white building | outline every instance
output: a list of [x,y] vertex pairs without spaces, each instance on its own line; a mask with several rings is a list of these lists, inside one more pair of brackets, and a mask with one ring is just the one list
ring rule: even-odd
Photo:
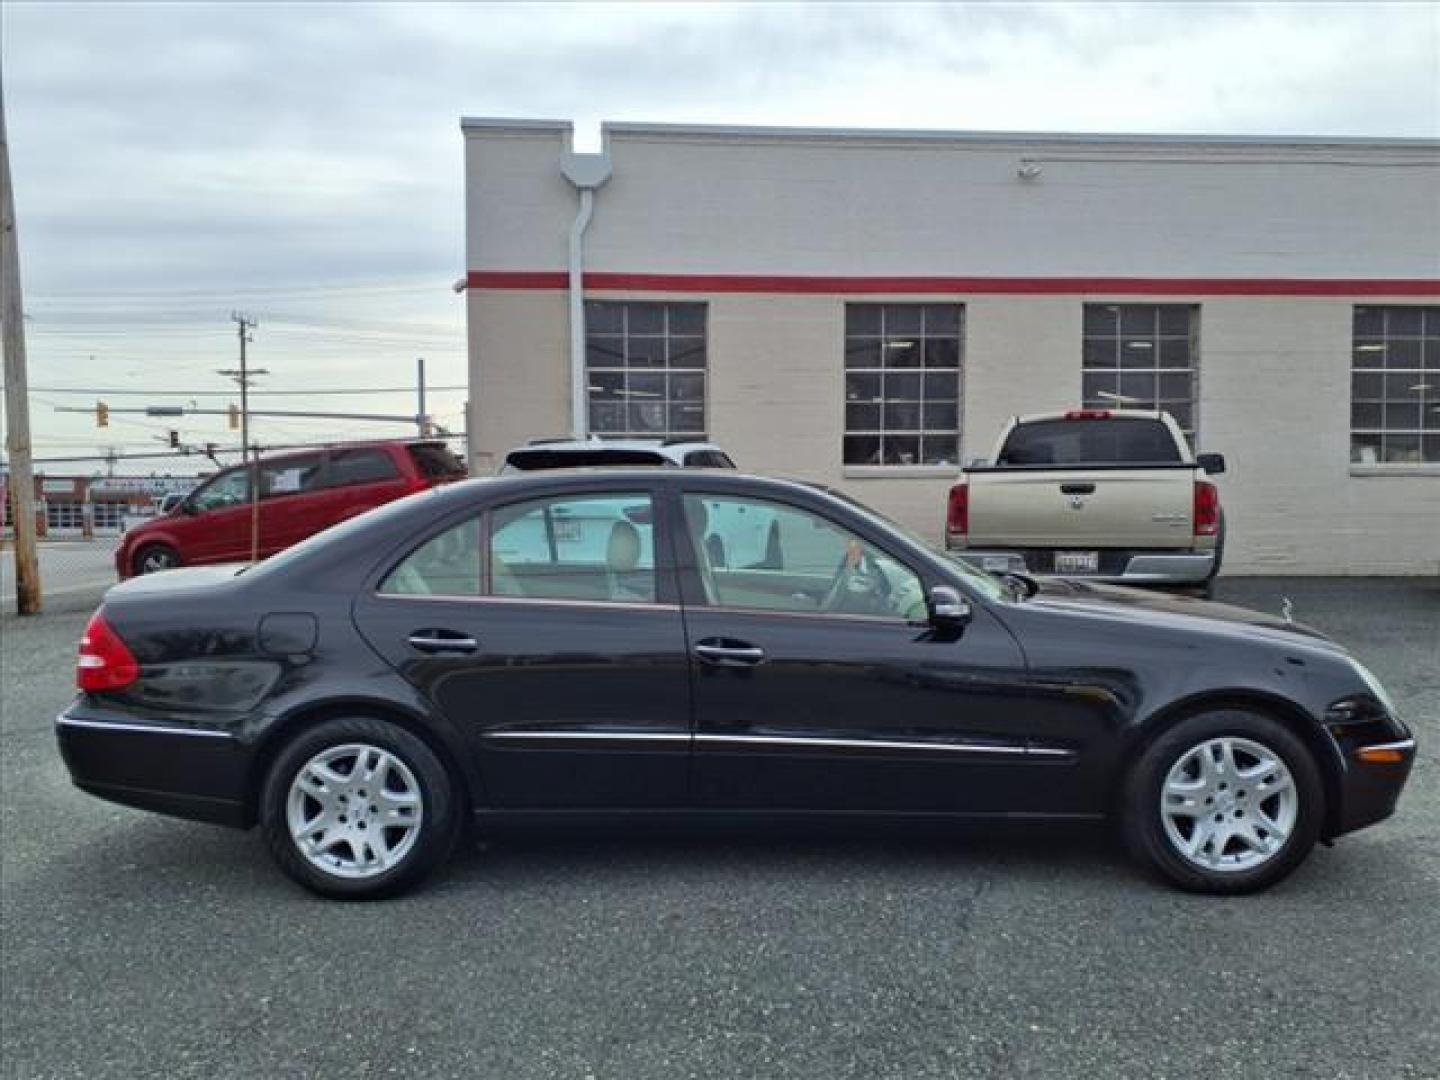
[[465,120],[472,467],[488,472],[505,449],[544,434],[709,434],[747,469],[829,482],[938,539],[956,463],[984,456],[1008,415],[1086,405],[1163,405],[1193,429],[1199,448],[1225,453],[1229,572],[1434,574],[1440,570],[1440,141],[890,132],[606,124],[601,154],[573,154],[568,122]]

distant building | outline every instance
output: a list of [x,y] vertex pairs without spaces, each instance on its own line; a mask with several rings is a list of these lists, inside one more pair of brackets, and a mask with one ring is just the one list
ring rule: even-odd
[[[154,515],[158,499],[169,493],[186,493],[199,484],[201,477],[105,477],[66,475],[36,475],[35,480],[37,523],[42,535],[55,536],[81,535],[85,530],[85,514],[91,514],[91,528],[98,533],[117,533],[122,531],[128,518]],[[0,500],[4,515],[3,521],[6,534],[11,530],[11,507],[7,475],[0,478],[5,494]]]
[[[531,437],[585,430],[601,436],[709,434],[748,469],[832,483],[937,539],[957,463],[985,455],[1008,415],[1073,407],[1166,407],[1201,447],[1227,454],[1231,471],[1220,480],[1229,526],[1227,569],[1249,573],[1436,573],[1440,568],[1440,141],[1091,136],[731,128],[619,123],[604,127],[602,154],[573,156],[568,122],[465,120],[471,467],[485,472],[506,449]],[[572,385],[571,256],[583,275],[582,379]],[[593,190],[587,227],[577,186]]]

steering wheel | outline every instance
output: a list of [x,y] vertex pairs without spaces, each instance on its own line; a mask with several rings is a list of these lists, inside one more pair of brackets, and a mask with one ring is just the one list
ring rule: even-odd
[[872,554],[857,541],[850,541],[837,567],[836,572],[820,604],[819,610],[828,613],[875,614],[887,611],[891,586],[886,576],[876,564]]

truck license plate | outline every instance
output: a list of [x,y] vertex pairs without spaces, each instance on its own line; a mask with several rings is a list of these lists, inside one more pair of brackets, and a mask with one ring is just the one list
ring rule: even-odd
[[1098,551],[1056,551],[1054,558],[1054,569],[1057,574],[1073,574],[1094,573],[1098,572]]

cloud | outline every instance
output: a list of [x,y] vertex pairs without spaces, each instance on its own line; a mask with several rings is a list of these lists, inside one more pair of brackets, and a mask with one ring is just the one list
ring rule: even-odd
[[[240,303],[313,325],[266,324],[255,346],[288,385],[389,381],[395,363],[426,347],[445,382],[464,382],[462,307],[445,289],[463,267],[462,114],[572,117],[592,142],[601,119],[848,126],[1434,136],[1440,133],[1440,22],[1427,4],[1026,4],[394,5],[6,4],[0,10],[7,106],[32,330],[32,381],[38,385],[124,373],[194,389],[222,387],[212,370],[230,359],[225,316]],[[79,437],[79,430],[37,413],[40,436]]]

